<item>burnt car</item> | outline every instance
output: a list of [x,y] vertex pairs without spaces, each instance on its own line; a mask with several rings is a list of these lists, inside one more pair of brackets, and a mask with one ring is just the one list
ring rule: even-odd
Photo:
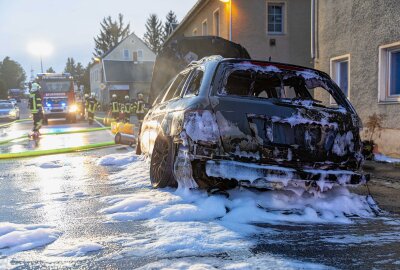
[[[336,185],[355,185],[367,182],[368,176],[359,171],[362,161],[360,135],[361,122],[355,110],[338,86],[334,83],[328,75],[318,70],[294,65],[247,59],[226,58],[221,56],[210,56],[191,63],[166,84],[143,121],[137,147],[139,152],[151,156],[150,177],[153,187],[180,186],[191,188],[198,187],[208,189],[230,189],[239,185],[264,189],[303,189],[324,191]],[[325,105],[312,97],[319,91],[325,92],[332,99]]]

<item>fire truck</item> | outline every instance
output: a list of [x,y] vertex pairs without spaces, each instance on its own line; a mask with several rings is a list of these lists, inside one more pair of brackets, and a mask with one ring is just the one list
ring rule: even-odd
[[41,88],[42,102],[44,116],[43,123],[47,124],[49,119],[54,119],[65,118],[68,123],[75,123],[77,119],[77,115],[79,114],[79,109],[76,103],[76,95],[75,91],[76,85],[72,76],[68,73],[64,73],[60,74],[56,73],[38,73],[35,81],[40,84]]

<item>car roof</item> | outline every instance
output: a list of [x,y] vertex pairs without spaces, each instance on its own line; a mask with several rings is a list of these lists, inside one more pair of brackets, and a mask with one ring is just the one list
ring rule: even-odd
[[313,68],[297,65],[279,62],[275,62],[262,60],[243,58],[224,58],[220,56],[216,55],[212,56],[205,57],[197,61],[194,61],[190,63],[188,67],[190,66],[194,66],[204,64],[208,62],[220,62],[218,63],[226,62],[237,63],[246,62],[250,62],[250,63],[268,66],[274,66],[282,69],[286,69],[298,71],[309,71],[317,73],[319,75],[325,76],[329,76],[328,74],[322,71]]

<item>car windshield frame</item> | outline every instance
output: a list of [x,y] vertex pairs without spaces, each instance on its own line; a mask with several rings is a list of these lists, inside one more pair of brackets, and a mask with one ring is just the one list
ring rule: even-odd
[[[209,95],[221,97],[234,97],[251,99],[264,100],[287,101],[296,100],[296,98],[284,98],[280,97],[276,98],[262,98],[254,96],[236,95],[225,95],[220,93],[220,89],[226,85],[226,80],[232,72],[239,70],[247,70],[276,73],[281,73],[282,78],[285,77],[285,73],[293,74],[291,76],[299,76],[303,77],[305,81],[310,80],[319,80],[321,84],[319,87],[323,88],[328,93],[332,96],[339,108],[328,107],[321,104],[318,105],[329,109],[345,109],[348,111],[355,113],[355,111],[353,107],[333,80],[325,73],[309,68],[286,64],[270,62],[245,59],[226,59],[218,63],[218,64],[215,70],[213,81],[213,85]],[[306,100],[310,100],[311,102],[320,103],[319,101],[313,99],[311,94],[311,99],[303,99]],[[309,92],[311,90],[307,87]]]

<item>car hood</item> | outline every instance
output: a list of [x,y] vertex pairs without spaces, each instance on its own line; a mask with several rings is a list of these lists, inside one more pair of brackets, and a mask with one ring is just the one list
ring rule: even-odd
[[250,59],[250,56],[246,49],[240,45],[219,37],[211,36],[201,36],[197,37],[182,37],[171,40],[163,46],[162,50],[158,53],[154,67],[150,91],[150,96],[149,103],[151,104],[169,81],[186,67],[190,62],[195,61],[207,56],[215,55],[219,55],[225,58],[243,58]]

